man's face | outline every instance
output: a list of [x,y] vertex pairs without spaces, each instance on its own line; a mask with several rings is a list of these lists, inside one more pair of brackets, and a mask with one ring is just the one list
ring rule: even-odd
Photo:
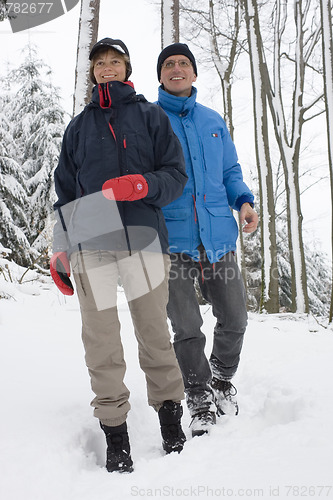
[[109,50],[97,54],[94,60],[94,75],[97,83],[104,83],[110,81],[120,81],[124,82],[126,77],[126,64],[122,56],[115,51]]
[[162,64],[160,82],[164,87],[165,91],[176,96],[188,97],[191,95],[192,87],[192,83],[196,81],[196,76],[194,72],[193,67],[189,59],[183,55],[174,55],[167,58]]

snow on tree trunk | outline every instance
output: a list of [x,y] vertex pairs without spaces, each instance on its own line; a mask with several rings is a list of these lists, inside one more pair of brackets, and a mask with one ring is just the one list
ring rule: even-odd
[[263,57],[262,43],[260,34],[256,0],[242,0],[245,11],[250,56],[250,60],[253,94],[255,134],[255,145],[258,171],[260,192],[262,256],[262,291],[261,308],[272,314],[279,311],[278,283],[277,254],[274,197],[272,169],[270,160],[267,115],[266,92],[264,87],[265,83],[262,75]]
[[162,49],[171,44],[179,41],[179,0],[162,0],[161,5],[161,47]]
[[8,18],[8,6],[6,4],[6,0],[0,0],[0,22]]
[[[295,40],[294,44],[288,42],[290,48],[294,48],[294,54],[285,54],[282,44],[282,38],[287,26],[291,29],[288,20],[287,5],[280,0],[276,0],[273,23],[274,29],[273,76],[271,84],[269,71],[266,62],[264,67],[267,83],[267,95],[274,127],[274,131],[279,148],[284,171],[286,196],[288,233],[291,270],[292,309],[296,313],[308,312],[309,306],[307,283],[307,277],[302,230],[302,220],[299,179],[299,171],[301,136],[304,122],[304,113],[310,109],[321,97],[315,97],[310,105],[305,106],[303,100],[306,69],[310,67],[309,59],[319,39],[319,27],[310,28],[306,24],[307,17],[311,19],[310,1],[306,0],[304,6],[302,0],[294,0]],[[289,111],[285,110],[287,100],[282,94],[282,83],[281,60],[285,56],[294,69],[294,77],[292,99],[290,106],[292,110],[290,126],[286,124],[286,117]],[[304,33],[307,33],[307,43],[304,42]]]
[[[331,230],[333,239],[333,44],[332,21],[332,7],[331,0],[321,0],[321,17],[322,39],[323,60],[324,76],[324,85],[326,109],[327,130],[328,142],[328,151],[331,187],[332,211],[332,225]],[[332,322],[333,316],[333,287],[332,285],[331,305],[330,310],[329,321]],[[333,240],[332,242],[332,258],[333,256]]]
[[73,116],[78,114],[90,100],[92,85],[89,76],[89,54],[92,47],[97,41],[99,20],[99,12],[100,0],[81,0],[81,6],[79,26],[77,53],[75,76],[75,85],[73,103]]
[[296,38],[295,79],[295,86],[293,98],[293,135],[292,140],[293,156],[291,164],[288,162],[291,167],[290,186],[290,219],[294,269],[295,277],[294,276],[296,293],[295,299],[296,303],[296,312],[302,313],[309,312],[308,303],[304,249],[302,238],[302,216],[300,202],[299,173],[299,161],[302,123],[303,119],[302,115],[304,84],[304,76],[305,70],[304,66],[303,41],[304,36],[303,27],[303,11],[302,0],[295,0],[295,16],[297,36]]

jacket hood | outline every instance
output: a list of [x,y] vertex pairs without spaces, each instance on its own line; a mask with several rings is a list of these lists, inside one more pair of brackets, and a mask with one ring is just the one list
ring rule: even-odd
[[191,96],[187,97],[181,97],[170,94],[167,92],[160,86],[158,90],[158,100],[164,109],[173,113],[180,114],[186,114],[192,110],[196,103],[197,93],[197,89],[192,86],[192,91]]
[[112,81],[104,83],[98,84],[93,88],[91,103],[93,105],[98,105],[103,108],[117,107],[136,98],[136,93],[132,82],[127,82]]

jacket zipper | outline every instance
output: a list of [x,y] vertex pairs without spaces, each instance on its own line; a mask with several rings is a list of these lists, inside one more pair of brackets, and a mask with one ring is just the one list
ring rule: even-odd
[[[100,98],[100,104],[101,108],[106,109],[111,107],[112,102],[110,94],[108,85],[104,86],[100,85],[98,87]],[[116,144],[117,149],[118,163],[121,176],[124,175],[122,164],[122,160],[123,158],[121,145],[117,139],[115,132],[110,122],[109,121],[108,125]],[[125,207],[122,203],[117,205],[122,213],[123,217],[123,223],[128,250],[130,255],[132,254],[131,249],[127,226],[126,227],[125,220],[125,211],[126,211]],[[124,136],[122,145],[125,150],[126,148],[126,136]]]
[[[115,133],[110,123],[110,128],[115,140],[117,148],[118,156],[118,163],[121,176],[122,175],[124,175],[123,166],[123,150],[126,150],[126,137],[124,134],[122,143],[119,143],[119,142],[116,137]],[[125,233],[126,241],[129,253],[129,255],[132,255],[131,247],[130,242],[127,226],[125,222],[126,205],[122,201],[121,204],[121,209],[123,216],[123,224]]]

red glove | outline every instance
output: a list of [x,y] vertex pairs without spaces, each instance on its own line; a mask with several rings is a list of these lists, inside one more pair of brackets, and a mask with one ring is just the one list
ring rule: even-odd
[[144,177],[140,174],[134,174],[132,175],[127,175],[107,180],[103,185],[102,188],[103,195],[109,200],[126,201],[134,201],[146,197],[148,193],[148,186],[147,182]]
[[74,289],[71,282],[69,278],[70,274],[70,268],[69,263],[66,252],[57,252],[52,255],[50,262],[50,269],[51,275],[56,285],[61,292],[65,295],[74,295]]

